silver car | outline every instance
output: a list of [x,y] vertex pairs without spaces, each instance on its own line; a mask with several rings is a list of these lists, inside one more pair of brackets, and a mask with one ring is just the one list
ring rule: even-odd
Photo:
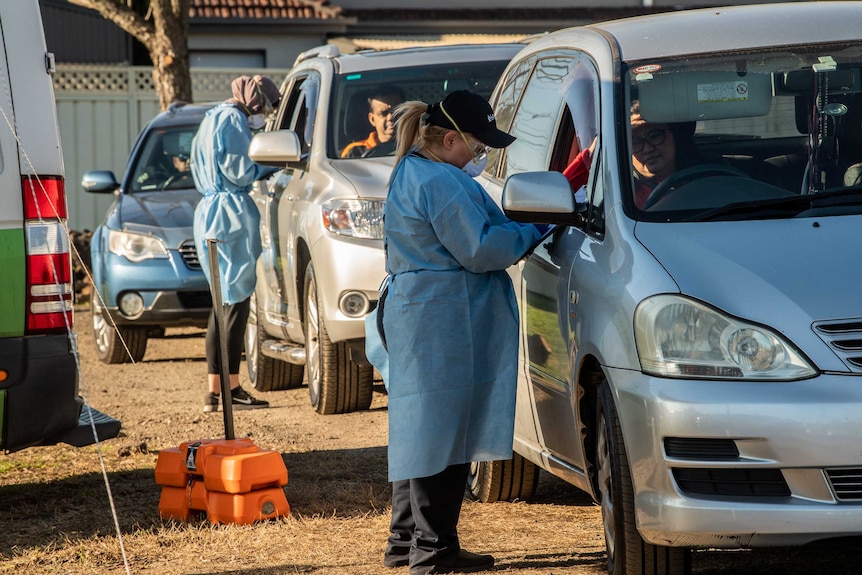
[[[510,270],[520,302],[522,343],[514,460],[473,465],[472,489],[484,501],[530,497],[539,467],[590,493],[601,506],[610,574],[670,574],[690,572],[690,549],[793,545],[862,532],[862,330],[860,243],[862,218],[862,6],[857,2],[817,2],[698,10],[630,19],[558,31],[532,43],[513,59],[493,95],[498,123],[519,139],[490,162],[481,182],[514,220],[557,224],[555,229],[528,257]],[[592,150],[578,172],[571,163],[585,147]]]
[[253,194],[261,213],[263,254],[257,265],[258,279],[249,322],[246,345],[250,379],[257,390],[272,390],[299,387],[306,369],[311,403],[320,414],[344,413],[368,408],[372,399],[373,369],[364,356],[364,318],[377,302],[378,289],[385,274],[382,235],[382,217],[389,176],[394,164],[394,141],[372,147],[357,157],[341,157],[348,145],[370,137],[369,98],[380,86],[397,86],[402,100],[440,101],[448,92],[466,88],[488,97],[509,60],[524,44],[509,44],[467,45],[342,54],[331,44],[300,55],[283,84],[281,104],[277,117],[251,144],[250,157],[256,161],[284,168],[258,186]]

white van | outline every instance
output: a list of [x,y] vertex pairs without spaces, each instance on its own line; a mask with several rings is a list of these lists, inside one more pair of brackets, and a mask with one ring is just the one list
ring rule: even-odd
[[[77,347],[72,328],[72,277],[62,154],[51,75],[54,69],[53,53],[47,53],[38,0],[0,0],[0,449],[10,452],[30,446],[63,442],[78,446],[95,443],[89,415],[78,392]],[[118,435],[120,422],[91,409],[100,440]]]

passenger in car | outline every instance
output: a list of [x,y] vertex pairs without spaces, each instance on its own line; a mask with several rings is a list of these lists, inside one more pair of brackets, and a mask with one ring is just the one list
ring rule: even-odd
[[[387,270],[391,278],[382,322],[388,346],[389,479],[393,482],[391,525],[384,566],[410,565],[410,575],[478,571],[493,568],[494,557],[465,551],[460,546],[457,528],[470,462],[512,458],[518,350],[517,310],[514,291],[506,269],[524,255],[542,235],[536,226],[511,222],[472,177],[482,171],[489,147],[504,148],[515,139],[497,128],[493,110],[481,95],[461,90],[432,105],[411,101],[396,108],[398,163],[393,171],[385,209],[384,238]],[[368,330],[366,337],[374,337],[375,330]]]
[[390,84],[384,84],[377,87],[368,97],[368,106],[367,119],[373,129],[365,139],[350,143],[341,152],[341,158],[353,158],[365,156],[371,149],[387,143],[394,152],[395,130],[392,114],[394,107],[404,102],[405,98],[403,91],[397,86]]
[[[204,272],[211,286],[213,282],[208,265],[207,240],[218,239],[218,259],[222,300],[226,325],[227,359],[233,409],[249,409],[270,407],[268,402],[255,398],[239,385],[239,370],[250,303],[256,280],[255,265],[261,252],[259,211],[249,193],[254,182],[276,170],[255,164],[248,156],[248,148],[252,135],[252,128],[263,125],[261,119],[273,110],[280,100],[278,88],[270,78],[262,76],[241,76],[232,82],[233,97],[207,112],[192,142],[190,163],[195,186],[203,196],[195,210],[194,231],[196,249]],[[214,309],[210,316],[206,337],[207,377],[208,392],[205,397],[204,412],[219,411],[221,386],[221,360],[219,330]]]

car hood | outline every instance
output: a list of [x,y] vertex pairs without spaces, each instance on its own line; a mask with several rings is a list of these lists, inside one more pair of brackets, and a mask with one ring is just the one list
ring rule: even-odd
[[388,192],[388,184],[395,162],[395,157],[389,157],[353,159],[341,159],[332,161],[332,167],[345,178],[352,183],[358,196],[368,198],[385,198]]
[[786,332],[803,327],[810,332],[811,321],[862,316],[862,307],[859,302],[859,286],[862,281],[862,268],[859,264],[858,247],[862,215],[813,219],[809,218],[735,222],[681,223],[638,223],[635,229],[636,237],[656,258],[677,284],[681,292],[711,304],[737,316],[769,325]]
[[193,216],[195,208],[202,196],[195,189],[186,190],[147,192],[131,194],[125,193],[120,195],[118,210],[118,227],[125,230],[151,234],[164,240],[169,247],[174,248],[193,237]]

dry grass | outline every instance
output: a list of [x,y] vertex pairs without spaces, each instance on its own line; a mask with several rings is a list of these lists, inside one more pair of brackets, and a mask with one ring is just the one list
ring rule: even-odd
[[[290,476],[285,491],[292,509],[290,516],[249,526],[212,525],[203,518],[183,524],[158,518],[159,489],[153,476],[158,450],[198,438],[223,436],[223,416],[201,414],[204,375],[202,332],[194,330],[169,331],[168,338],[151,341],[145,361],[135,365],[106,366],[95,361],[87,312],[75,314],[82,359],[82,384],[93,406],[124,421],[122,436],[101,445],[122,537],[117,537],[97,449],[60,446],[34,448],[0,457],[0,574],[101,575],[274,575],[308,573],[323,575],[406,575],[407,569],[387,570],[380,565],[388,529],[390,488],[386,480],[386,396],[376,392],[370,411],[340,416],[317,416],[309,406],[306,388],[262,395],[273,404],[270,409],[235,413],[236,436],[251,436],[259,447],[282,452]],[[534,502],[485,505],[467,501],[463,508],[460,532],[464,547],[496,555],[499,572],[522,575],[598,575],[606,569],[600,513],[584,494],[545,473]],[[695,554],[694,573],[701,575],[741,575],[825,573],[832,575],[858,573],[858,540],[853,547],[837,545],[789,550]]]

